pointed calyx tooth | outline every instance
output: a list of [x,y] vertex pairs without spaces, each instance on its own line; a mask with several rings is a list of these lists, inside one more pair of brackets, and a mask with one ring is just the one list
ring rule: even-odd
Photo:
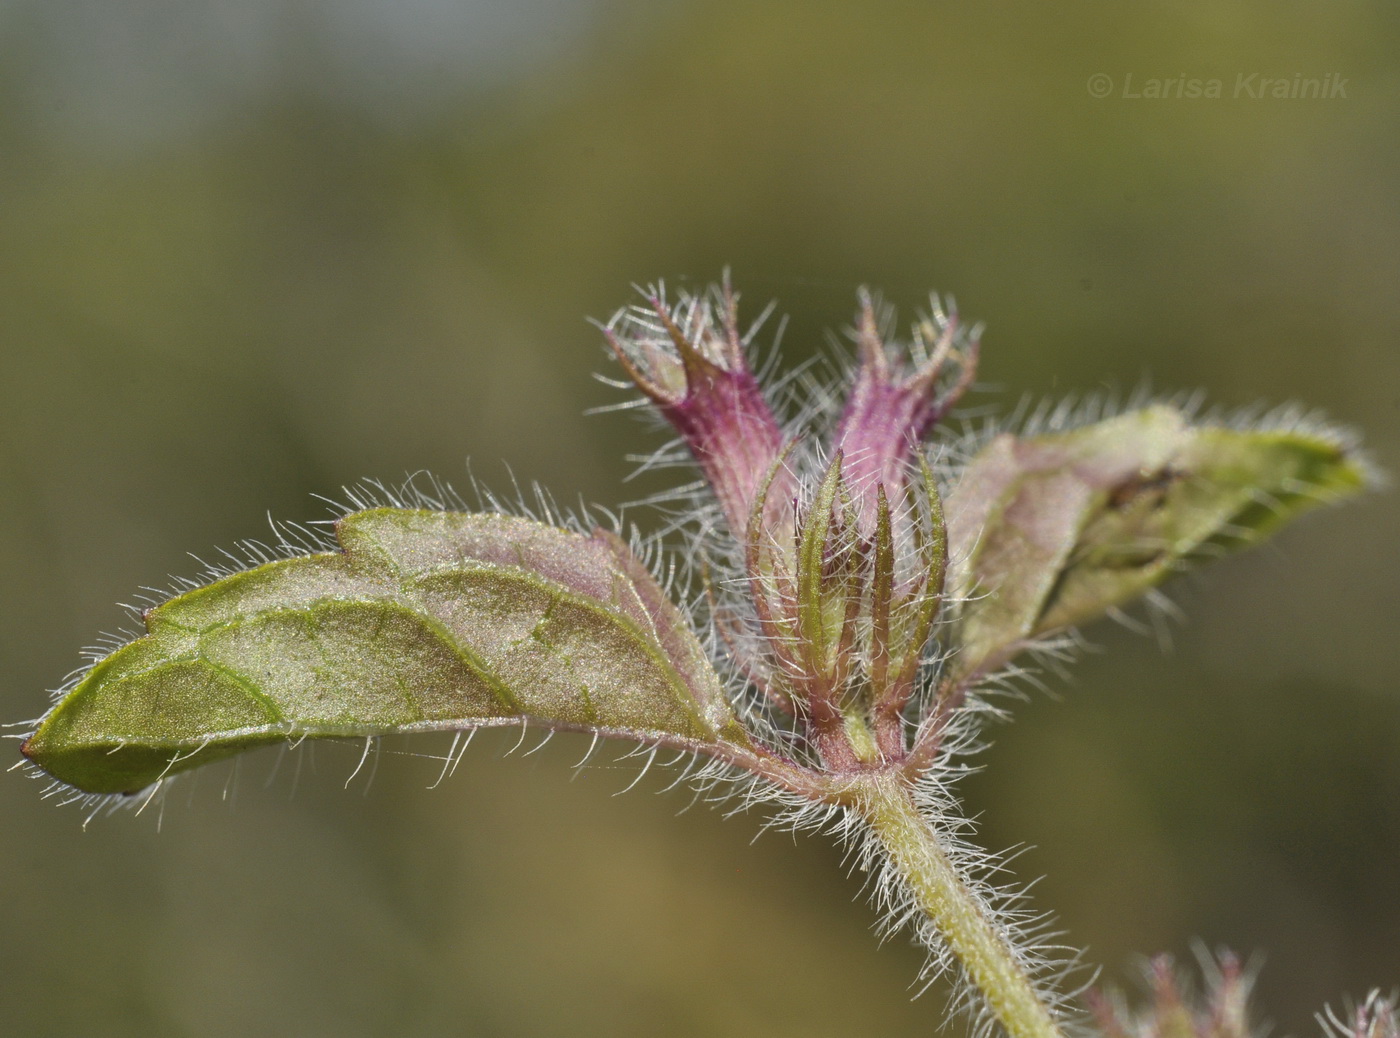
[[888,378],[889,370],[889,363],[879,331],[874,302],[868,287],[862,286],[858,291],[858,299],[860,306],[857,327],[857,342],[861,366],[870,368],[877,378]]
[[915,545],[914,559],[920,567],[900,602],[909,606],[911,628],[906,637],[902,662],[907,678],[911,682],[942,603],[948,563],[948,537],[942,502],[933,472],[925,460],[920,458],[924,494],[924,512],[912,525]]
[[884,485],[880,483],[877,487],[877,510],[875,535],[872,547],[872,565],[870,619],[870,641],[868,651],[869,682],[873,694],[878,697],[886,686],[891,663],[891,610],[894,591],[894,570],[895,562],[891,513]]
[[647,295],[647,305],[621,310],[603,331],[611,349],[630,378],[682,437],[719,501],[731,531],[737,535],[745,529],[761,484],[783,449],[785,436],[745,358],[745,338],[738,329],[737,298],[727,283],[703,296],[683,295],[675,305],[669,304],[659,289]]
[[840,525],[841,459],[839,452],[830,465],[807,512],[798,535],[797,553],[797,616],[804,657],[809,669],[830,676],[838,662],[837,648],[842,643],[843,621],[847,612],[845,590],[841,563],[842,547],[838,534]]

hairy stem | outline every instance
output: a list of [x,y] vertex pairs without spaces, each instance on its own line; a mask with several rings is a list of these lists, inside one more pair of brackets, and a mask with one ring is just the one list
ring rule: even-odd
[[907,780],[896,772],[869,776],[855,791],[853,806],[879,840],[918,905],[960,962],[970,982],[978,989],[993,1015],[1012,1038],[1064,1038],[1054,1014],[1033,985],[1023,958],[989,917],[987,905],[966,884],[954,866],[937,833],[916,806]]

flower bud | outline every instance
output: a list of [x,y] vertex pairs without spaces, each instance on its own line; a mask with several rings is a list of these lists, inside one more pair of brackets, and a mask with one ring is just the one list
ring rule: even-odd
[[647,305],[624,308],[603,329],[609,345],[633,382],[655,405],[686,443],[718,500],[731,530],[738,537],[746,528],[758,490],[783,449],[784,435],[744,357],[746,343],[737,326],[737,299],[726,282],[707,296],[683,295],[677,305],[668,305],[659,289],[648,296]]
[[[966,392],[975,377],[979,344],[975,327],[969,334],[961,327],[956,311],[945,312],[936,299],[930,317],[915,325],[911,345],[888,347],[883,340],[874,304],[868,292],[862,289],[856,334],[860,365],[835,433],[835,445],[845,457],[845,474],[857,498],[864,502],[860,510],[862,531],[869,534],[874,525],[876,487],[884,485],[890,501],[901,498],[907,472],[920,442]],[[943,376],[951,361],[957,365],[951,382]],[[912,370],[905,374],[906,360]]]

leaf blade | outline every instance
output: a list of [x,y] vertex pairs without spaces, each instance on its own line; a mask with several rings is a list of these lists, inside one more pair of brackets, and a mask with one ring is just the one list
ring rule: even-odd
[[572,532],[513,517],[376,508],[346,517],[336,525],[342,550],[271,562],[180,595],[147,613],[148,633],[99,662],[53,707],[24,746],[25,755],[57,778],[91,793],[133,792],[169,774],[263,743],[305,736],[366,736],[401,731],[527,722],[703,749],[747,741],[699,644],[680,613],[622,541],[611,534]]
[[1068,431],[1025,437],[998,435],[973,459],[949,498],[949,531],[955,565],[954,592],[964,600],[957,671],[964,676],[997,668],[1038,637],[1091,621],[1145,593],[1182,568],[1207,556],[1250,545],[1306,510],[1364,489],[1373,480],[1366,464],[1346,439],[1324,428],[1246,429],[1211,423],[1192,425],[1177,407],[1156,405]]

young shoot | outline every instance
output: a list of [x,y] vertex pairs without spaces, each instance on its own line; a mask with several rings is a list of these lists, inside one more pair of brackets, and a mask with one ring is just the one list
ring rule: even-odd
[[[1018,425],[949,429],[948,420],[976,380],[980,331],[938,300],[898,339],[892,316],[861,291],[852,345],[828,382],[761,379],[752,364],[754,329],[742,327],[729,282],[671,300],[658,285],[601,327],[629,385],[673,428],[704,483],[671,501],[686,542],[675,549],[616,524],[448,509],[424,500],[356,500],[323,543],[300,537],[143,611],[146,633],[100,657],[62,688],[21,749],[59,795],[95,806],[155,797],[183,772],[267,743],[504,726],[575,731],[672,751],[697,763],[688,780],[774,809],[779,824],[830,830],[851,844],[889,931],[908,927],[929,950],[928,979],[946,974],[975,1027],[1023,1038],[1054,1038],[1092,1026],[1110,1038],[1244,1038],[1246,979],[1232,959],[1215,960],[1205,1008],[1189,1005],[1168,962],[1153,966],[1154,1008],[1137,1017],[1099,997],[1089,1024],[1074,1004],[1073,955],[1048,944],[1042,918],[996,876],[999,860],[969,842],[953,784],[993,708],[989,697],[1035,653],[1070,646],[1075,629],[1146,595],[1179,570],[1259,540],[1300,513],[1361,491],[1376,478],[1351,435],[1293,409],[1250,420],[1203,412],[1179,399],[1141,402],[1115,413],[1089,407],[1049,409]],[[1349,1015],[1326,1018],[1338,1037],[1395,1038],[1394,1005],[1375,996]]]

